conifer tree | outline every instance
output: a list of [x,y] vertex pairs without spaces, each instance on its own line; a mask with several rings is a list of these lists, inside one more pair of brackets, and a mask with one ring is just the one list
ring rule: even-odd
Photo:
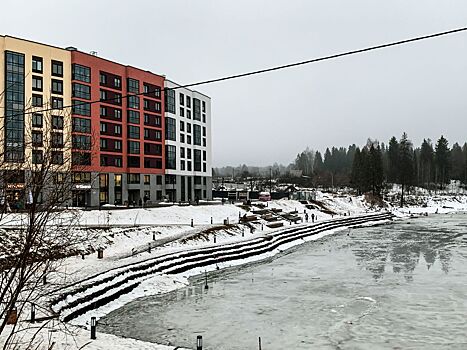
[[390,139],[388,149],[388,173],[387,178],[389,183],[394,183],[398,181],[399,159],[399,145],[397,140],[394,136]]
[[399,143],[399,162],[398,166],[399,176],[399,182],[401,185],[401,201],[400,206],[403,207],[404,201],[404,192],[407,186],[411,184],[413,179],[413,157],[412,144],[408,137],[406,133],[404,132]]
[[438,184],[441,184],[441,189],[443,189],[444,184],[448,183],[450,178],[450,153],[448,145],[448,140],[442,136],[441,136],[436,145],[435,152],[435,158],[437,181]]

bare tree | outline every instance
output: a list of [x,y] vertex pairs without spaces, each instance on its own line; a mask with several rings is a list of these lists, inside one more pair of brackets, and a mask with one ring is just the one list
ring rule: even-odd
[[[7,162],[8,158],[1,143],[0,180],[1,206],[0,221],[0,335],[7,337],[3,349],[11,349],[23,346],[22,338],[24,328],[29,326],[23,322],[7,327],[8,316],[15,311],[20,319],[27,319],[26,311],[32,303],[39,306],[43,315],[53,316],[52,311],[47,309],[45,302],[48,292],[62,282],[58,276],[61,258],[78,254],[81,248],[90,239],[78,230],[74,230],[74,225],[79,221],[79,211],[67,208],[72,201],[73,177],[74,171],[80,171],[79,159],[72,155],[72,148],[89,149],[93,141],[91,137],[72,139],[71,112],[61,109],[49,109],[46,104],[46,112],[41,114],[42,128],[33,129],[31,125],[32,117],[25,118],[25,127],[23,151],[24,160],[16,162]],[[39,118],[32,107],[28,107],[25,114]],[[32,344],[36,333],[28,333],[27,343]],[[42,326],[51,326],[48,322]]]

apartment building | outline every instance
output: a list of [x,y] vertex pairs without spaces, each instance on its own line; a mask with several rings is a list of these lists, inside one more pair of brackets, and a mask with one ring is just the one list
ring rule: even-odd
[[211,125],[211,101],[209,97],[198,92],[187,89],[171,81],[165,80],[166,94],[165,124],[166,170],[166,191],[170,201],[189,201],[205,199],[212,200]]
[[71,113],[62,108],[71,104],[71,57],[70,52],[64,49],[7,36],[0,36],[0,113],[4,114],[0,121],[0,146],[2,158],[0,169],[4,174],[1,178],[2,200],[23,204],[27,189],[25,187],[28,177],[32,176],[34,170],[43,160],[46,155],[51,156],[49,160],[58,172],[69,171],[69,164],[65,161],[70,158],[70,150],[69,143],[70,137]]
[[[41,161],[38,140],[49,134],[53,144],[54,160],[63,167],[63,159],[70,159],[73,187],[73,196],[70,205],[94,207],[105,204],[127,205],[165,201],[192,201],[211,198],[211,107],[210,98],[198,92],[182,88],[161,75],[105,59],[93,54],[82,52],[73,47],[60,48],[6,36],[0,36],[1,57],[0,62],[0,91],[5,91],[5,98],[0,100],[0,106],[5,113],[2,132],[4,136],[1,147],[4,152],[5,163],[15,163],[26,175],[30,164]],[[26,194],[20,183],[10,184],[9,200],[20,201]]]

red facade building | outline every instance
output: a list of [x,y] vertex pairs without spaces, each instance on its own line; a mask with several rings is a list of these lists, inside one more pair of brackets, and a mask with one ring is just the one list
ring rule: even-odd
[[[98,186],[92,186],[95,191],[99,190],[99,203],[123,204],[143,200],[140,190],[145,192],[144,198],[151,197],[149,185],[159,185],[160,179],[165,172],[165,154],[164,85],[165,77],[132,67],[123,65],[89,54],[78,51],[71,48],[72,74],[72,129],[73,139],[72,160],[78,170],[75,176],[77,183],[87,183],[90,177],[98,179]],[[91,205],[90,189],[77,186],[76,205]],[[157,192],[152,197],[159,196]]]

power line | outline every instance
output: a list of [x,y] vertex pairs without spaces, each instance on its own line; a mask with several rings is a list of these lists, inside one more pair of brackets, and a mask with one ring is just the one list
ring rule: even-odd
[[[246,77],[289,68],[329,60],[362,53],[410,43],[425,40],[457,33],[467,31],[467,27],[460,28],[436,33],[407,39],[369,47],[321,57],[293,63],[273,67],[259,70],[207,80],[174,87],[170,88],[164,87],[164,91],[175,90],[183,88],[190,88],[196,86],[204,85],[218,82]],[[114,101],[118,100],[120,97],[117,98],[97,100],[88,102],[84,101],[80,101],[74,105],[64,106],[61,108],[48,108],[40,110],[25,112],[24,115],[28,114],[45,112],[68,108],[75,106]],[[157,89],[156,90],[144,92],[122,95],[121,98],[127,98],[133,96],[149,95],[161,90]]]

